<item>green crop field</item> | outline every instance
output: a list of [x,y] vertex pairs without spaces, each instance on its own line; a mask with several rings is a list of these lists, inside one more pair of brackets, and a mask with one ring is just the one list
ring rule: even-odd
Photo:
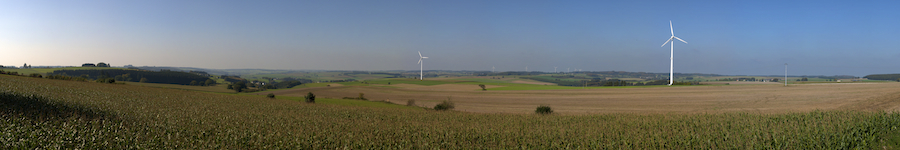
[[270,99],[257,96],[209,93],[172,89],[154,88],[123,84],[109,84],[56,80],[0,75],[0,141],[2,149],[334,149],[897,149],[900,141],[900,114],[893,112],[839,111],[818,111],[775,114],[735,113],[696,114],[598,114],[576,115],[490,114],[427,110],[402,106],[386,107],[387,103],[346,100],[322,99],[321,103],[310,104],[288,99]]

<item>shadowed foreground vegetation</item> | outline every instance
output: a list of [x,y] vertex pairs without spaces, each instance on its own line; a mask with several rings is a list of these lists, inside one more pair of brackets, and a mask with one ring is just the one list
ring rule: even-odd
[[587,149],[608,148],[697,149],[701,148],[722,149],[831,149],[860,148],[867,149],[896,148],[900,126],[900,117],[897,113],[850,111],[807,112],[783,114],[759,114],[737,113],[715,114],[602,114],[577,116],[522,114],[483,114],[403,108],[363,107],[305,103],[297,101],[235,95],[207,93],[126,85],[54,80],[0,75],[0,92],[2,115],[0,122],[0,142],[3,149],[64,148],[108,149],[126,148],[193,149],[333,149],[341,148],[362,149],[392,148],[399,149],[468,149],[473,148],[496,149],[533,149],[566,148]]

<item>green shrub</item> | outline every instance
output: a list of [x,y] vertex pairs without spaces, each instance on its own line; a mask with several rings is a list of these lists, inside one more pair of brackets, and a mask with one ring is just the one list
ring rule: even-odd
[[443,102],[436,105],[434,107],[435,110],[449,110],[455,108],[455,104],[453,102],[449,101],[443,101]]
[[366,100],[368,99],[364,97],[364,93],[359,93],[359,95],[358,99],[361,100]]
[[415,100],[413,99],[409,99],[411,100],[408,100],[406,105],[409,106],[415,106]]
[[31,77],[42,78],[42,75],[37,73],[33,73],[29,75]]
[[96,80],[95,81],[95,82],[100,83],[115,83],[115,80],[112,78],[100,78]]
[[538,106],[535,111],[538,114],[550,114],[554,112],[552,110],[551,107],[542,105],[540,106]]
[[270,93],[266,95],[267,98],[271,98],[274,99],[275,97],[276,96],[272,93]]
[[315,103],[315,95],[313,93],[309,92],[304,98],[307,103]]

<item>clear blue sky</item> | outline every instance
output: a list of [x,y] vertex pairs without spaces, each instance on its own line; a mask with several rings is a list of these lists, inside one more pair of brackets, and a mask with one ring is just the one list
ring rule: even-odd
[[425,61],[425,70],[490,70],[493,65],[500,71],[523,71],[526,65],[531,71],[553,71],[554,65],[563,72],[568,68],[578,68],[587,71],[617,71],[668,72],[669,46],[660,47],[669,36],[669,20],[673,22],[676,35],[690,43],[675,43],[675,71],[685,73],[708,73],[738,75],[783,75],[783,63],[789,63],[789,73],[796,75],[863,75],[879,73],[900,73],[900,8],[900,1],[787,1],[545,1],[501,0],[403,1],[249,1],[29,1],[0,1],[0,64],[20,66],[24,63],[49,66],[104,62],[114,65],[201,67],[219,69],[243,68],[287,69],[370,70],[419,70],[417,50],[430,58]]

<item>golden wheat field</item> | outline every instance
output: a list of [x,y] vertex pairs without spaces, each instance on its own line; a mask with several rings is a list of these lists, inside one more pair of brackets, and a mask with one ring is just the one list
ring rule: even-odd
[[[334,105],[230,94],[220,94],[116,84],[56,80],[0,75],[0,111],[0,142],[3,149],[291,149],[883,149],[896,149],[900,141],[900,115],[891,112],[873,111],[831,110],[780,113],[734,112],[710,113],[613,113],[557,115],[479,113],[417,109]],[[463,96],[453,98],[463,108],[467,107]],[[586,91],[569,91],[576,96]]]

